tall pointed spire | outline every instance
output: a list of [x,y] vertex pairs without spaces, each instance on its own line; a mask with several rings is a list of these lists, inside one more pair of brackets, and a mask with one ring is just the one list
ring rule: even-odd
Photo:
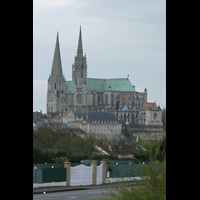
[[81,25],[80,27],[79,38],[78,42],[77,55],[76,55],[74,60],[74,64],[72,64],[72,80],[75,81],[85,80],[87,77],[87,67],[86,56],[87,55],[83,56],[82,37],[81,30]]
[[82,42],[81,29],[81,25],[80,27],[79,38],[77,52],[77,56],[79,54],[83,55]]
[[62,69],[61,58],[60,53],[59,42],[58,33],[57,31],[57,36],[55,48],[53,62],[52,66],[51,75],[55,76],[59,76],[62,75]]

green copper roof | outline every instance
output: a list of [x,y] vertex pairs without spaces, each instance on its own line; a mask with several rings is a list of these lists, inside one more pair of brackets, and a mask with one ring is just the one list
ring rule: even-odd
[[[108,90],[109,85],[111,87],[111,91],[128,92],[135,92],[135,90],[130,81],[128,78],[109,79],[100,79],[90,78],[86,78],[86,82],[87,90],[91,90],[99,92],[109,91]],[[74,83],[74,81],[66,81],[66,91],[67,93],[71,91],[73,91]]]
[[74,85],[74,81],[66,81],[66,85],[65,89],[68,94],[70,91],[73,91]]
[[90,90],[95,90],[99,92],[109,91],[108,90],[109,85],[111,87],[111,91],[115,91],[130,92],[135,92],[135,90],[128,78],[109,79],[101,79],[87,78],[86,81],[87,89]]

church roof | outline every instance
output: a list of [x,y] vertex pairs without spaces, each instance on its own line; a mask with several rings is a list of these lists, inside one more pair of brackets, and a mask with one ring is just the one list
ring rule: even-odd
[[96,90],[97,92],[101,92],[108,91],[109,86],[111,87],[111,91],[134,92],[135,92],[135,90],[130,81],[128,78],[124,78],[110,79],[103,79],[87,78],[86,81],[87,89],[90,90]]
[[147,103],[144,103],[141,109],[141,111],[148,110],[160,110],[156,105],[156,103],[151,103],[145,102]]
[[66,84],[65,89],[68,94],[70,91],[73,91],[74,85],[74,81],[66,81]]
[[[99,92],[109,91],[108,90],[110,86],[111,91],[128,92],[135,92],[135,90],[130,81],[128,78],[124,78],[110,79],[102,79],[90,78],[86,78],[86,82],[87,90],[93,90]],[[71,91],[73,91],[74,83],[74,81],[66,81],[66,91],[67,93]]]

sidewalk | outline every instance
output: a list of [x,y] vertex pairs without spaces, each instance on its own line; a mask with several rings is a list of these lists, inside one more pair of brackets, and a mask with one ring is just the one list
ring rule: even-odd
[[[61,186],[49,187],[45,187],[33,188],[33,194],[40,194],[44,192],[45,191],[46,193],[55,192],[67,191],[80,190],[98,189],[101,189],[111,187],[114,185],[118,184],[116,182],[114,183],[109,183],[100,185],[96,185],[80,186]],[[136,182],[130,181],[125,184],[127,186],[134,185],[135,183]]]

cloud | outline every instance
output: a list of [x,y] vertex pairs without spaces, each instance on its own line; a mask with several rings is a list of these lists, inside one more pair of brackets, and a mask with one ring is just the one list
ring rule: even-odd
[[70,5],[75,1],[73,0],[34,0],[33,2],[33,6],[35,7],[39,7],[43,9],[49,8],[53,9],[53,8],[55,9],[57,7],[69,6]]

